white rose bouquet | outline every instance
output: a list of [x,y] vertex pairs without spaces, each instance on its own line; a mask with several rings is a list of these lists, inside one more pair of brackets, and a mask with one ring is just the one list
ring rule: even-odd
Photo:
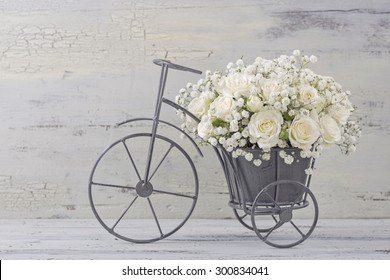
[[[357,123],[351,120],[351,115],[354,109],[349,99],[350,92],[345,90],[331,77],[318,75],[306,67],[310,63],[316,63],[317,57],[303,55],[296,49],[291,56],[283,55],[276,59],[269,60],[258,57],[252,64],[247,65],[240,59],[235,63],[228,63],[226,71],[207,71],[204,79],[199,80],[196,84],[188,83],[186,88],[181,89],[179,94],[176,98],[176,102],[201,120],[199,124],[181,111],[184,120],[183,129],[198,136],[205,142],[215,145],[219,144],[235,157],[243,156],[248,160],[259,166],[263,160],[269,159],[269,153],[271,149],[277,147],[281,148],[294,147],[301,149],[300,156],[317,158],[325,146],[338,145],[344,155],[356,150],[357,138],[361,135],[361,130]],[[280,154],[287,164],[295,161],[293,156],[284,152]],[[261,158],[254,158],[251,149],[259,149],[263,151]]]

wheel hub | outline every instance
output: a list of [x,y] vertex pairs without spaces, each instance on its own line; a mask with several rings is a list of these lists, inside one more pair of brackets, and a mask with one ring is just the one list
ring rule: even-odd
[[292,217],[293,217],[292,213],[292,209],[290,208],[286,209],[283,209],[279,215],[280,221],[284,223],[291,221]]
[[152,194],[153,190],[153,185],[149,182],[148,181],[145,185],[143,179],[142,181],[138,182],[136,186],[136,190],[137,194],[141,197],[147,198],[148,197]]

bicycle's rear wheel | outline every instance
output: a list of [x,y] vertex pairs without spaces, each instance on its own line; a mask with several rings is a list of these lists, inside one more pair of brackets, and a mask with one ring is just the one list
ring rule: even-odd
[[91,172],[89,183],[89,198],[92,209],[97,219],[107,231],[117,237],[127,241],[138,243],[146,243],[160,240],[169,236],[181,228],[193,212],[198,196],[198,176],[194,165],[191,159],[181,146],[170,139],[156,134],[148,184],[143,183],[149,145],[152,135],[148,133],[139,133],[127,136],[115,142],[107,148],[97,160]]

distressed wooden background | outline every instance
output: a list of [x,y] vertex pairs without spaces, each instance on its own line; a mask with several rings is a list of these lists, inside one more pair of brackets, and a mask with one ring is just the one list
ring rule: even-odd
[[[155,58],[168,58],[175,62],[202,70],[223,68],[229,62],[241,57],[250,62],[257,56],[270,58],[299,49],[319,57],[319,62],[313,67],[313,71],[332,76],[353,93],[352,100],[358,107],[356,114],[363,126],[363,137],[355,155],[342,158],[337,148],[332,149],[317,162],[317,168],[311,185],[320,205],[321,217],[344,218],[390,218],[389,158],[390,110],[390,1],[308,1],[242,0],[192,1],[164,0],[145,1],[107,0],[0,0],[0,218],[92,218],[87,199],[87,183],[90,170],[99,153],[113,140],[130,131],[114,128],[113,124],[133,116],[149,116],[152,112],[160,69],[150,62]],[[228,196],[221,170],[209,148],[203,148],[207,158],[196,160],[201,181],[199,201],[193,216],[208,218],[225,218],[233,216],[227,204]],[[171,72],[167,89],[168,97],[173,98],[178,90],[189,81],[196,81],[199,77],[187,73]],[[168,119],[175,120],[174,114],[167,114]]]

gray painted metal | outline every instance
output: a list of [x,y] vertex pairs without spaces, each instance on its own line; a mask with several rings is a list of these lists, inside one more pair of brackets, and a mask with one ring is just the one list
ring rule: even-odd
[[[157,59],[152,62],[162,67],[160,81],[155,109],[153,118],[141,118],[131,119],[118,124],[118,126],[137,121],[153,121],[152,133],[142,133],[129,135],[115,142],[106,149],[96,162],[91,173],[89,183],[89,198],[92,209],[97,219],[108,232],[124,240],[139,243],[145,243],[157,241],[171,235],[183,226],[193,212],[198,196],[198,181],[197,172],[192,161],[184,149],[171,139],[157,134],[159,124],[164,123],[180,131],[197,147],[198,152],[203,155],[191,136],[181,130],[176,126],[168,122],[160,120],[162,102],[182,112],[197,121],[201,121],[189,111],[175,103],[163,97],[169,68],[183,71],[187,71],[200,74],[200,71],[172,63],[167,60]],[[263,161],[262,167],[257,167],[242,157],[235,158],[219,145],[214,148],[225,175],[230,196],[229,204],[233,209],[235,216],[242,225],[254,231],[259,238],[269,245],[280,248],[292,247],[306,240],[313,231],[318,219],[318,204],[313,194],[309,189],[311,175],[306,175],[304,170],[314,165],[314,159],[300,157],[300,150],[296,148],[288,148],[282,150],[295,157],[294,163],[289,165],[280,160],[279,152],[283,149],[276,148],[271,150],[271,157],[269,161]],[[194,195],[178,193],[155,189],[150,180],[173,148],[175,148],[183,154],[191,167],[195,183]],[[102,158],[114,147],[123,144],[127,154],[132,163],[133,168],[138,178],[138,182],[135,187],[98,182],[94,180],[96,170]],[[159,232],[158,236],[151,238],[135,238],[119,233],[114,230],[139,197],[147,200],[151,213]],[[113,188],[119,188],[125,190],[132,190],[135,194],[126,209],[116,221],[112,227],[106,224],[94,202],[94,186]],[[151,198],[156,193],[188,198],[192,200],[192,204],[188,213],[176,227],[164,233]],[[145,172],[142,178],[125,141],[139,137],[150,137]],[[300,235],[298,239],[282,244],[269,240],[269,236],[276,230],[284,226],[286,224],[291,224]],[[315,206],[311,224],[307,233],[293,222],[295,210],[304,209],[310,205]],[[169,143],[169,148],[153,173],[150,174],[151,164],[156,143],[156,139]],[[272,226],[267,225],[265,228],[257,223],[256,216],[271,216],[274,222]],[[255,158],[261,158],[263,150],[251,150],[249,151],[254,154]],[[251,224],[245,221],[244,217],[251,217]],[[243,210],[244,214],[239,214],[238,212]],[[174,164],[182,164],[180,161]]]

